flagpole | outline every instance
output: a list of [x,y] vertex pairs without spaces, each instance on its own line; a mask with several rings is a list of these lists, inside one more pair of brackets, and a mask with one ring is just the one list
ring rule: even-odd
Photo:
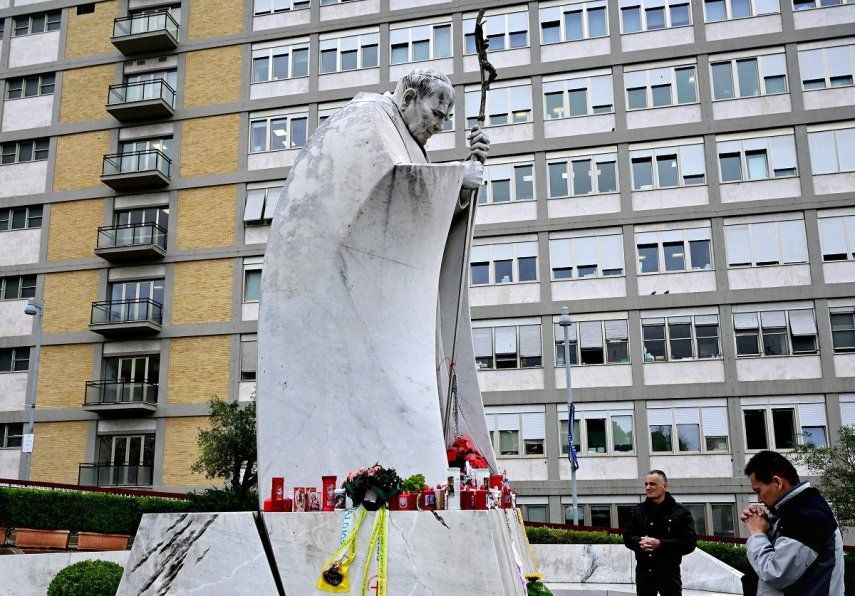
[[573,512],[573,524],[579,526],[577,483],[577,470],[579,466],[574,446],[573,435],[574,409],[572,395],[571,370],[569,339],[569,329],[571,324],[571,320],[569,314],[569,308],[565,306],[561,308],[561,315],[559,319],[559,325],[563,327],[564,339],[564,358],[567,394],[568,414],[568,457],[571,469],[571,493]]

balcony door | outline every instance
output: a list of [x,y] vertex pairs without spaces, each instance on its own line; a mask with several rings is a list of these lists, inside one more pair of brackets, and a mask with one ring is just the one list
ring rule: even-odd
[[160,208],[147,208],[115,212],[115,222],[118,227],[116,231],[116,246],[127,246],[152,243],[159,244],[161,231],[156,230],[154,226],[158,226],[164,230],[168,230],[168,209]]
[[150,299],[162,306],[164,298],[164,279],[131,281],[111,284],[110,294],[111,306],[111,318],[114,322],[129,321],[142,321],[159,313],[152,313],[149,301]]
[[138,172],[154,170],[158,169],[158,155],[152,150],[158,150],[168,157],[171,157],[172,143],[172,137],[164,138],[144,139],[132,141],[125,141],[120,144],[120,153],[123,155],[121,159],[121,172],[125,173],[130,172]]
[[148,486],[152,484],[152,470],[154,455],[154,434],[149,434],[104,436],[100,437],[100,455],[98,481],[98,485],[127,486]]
[[159,374],[159,355],[152,356],[130,356],[106,359],[105,368],[105,380],[109,383],[105,383],[105,401],[120,402],[156,401],[156,386]]
[[131,102],[144,100],[157,99],[162,97],[171,103],[173,98],[166,96],[160,84],[161,80],[165,81],[174,91],[177,85],[177,71],[173,70],[167,71],[159,71],[130,75],[126,77],[127,88],[126,93],[126,101]]

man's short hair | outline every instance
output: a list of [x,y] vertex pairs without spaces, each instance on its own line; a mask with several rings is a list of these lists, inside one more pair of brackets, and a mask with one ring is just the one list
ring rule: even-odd
[[402,77],[399,81],[396,88],[396,93],[403,93],[406,89],[413,88],[417,93],[419,98],[421,98],[437,89],[438,87],[443,86],[447,87],[453,98],[453,87],[449,78],[441,72],[432,68],[415,69]]
[[656,475],[660,476],[664,484],[668,482],[667,477],[664,471],[658,469],[655,469],[648,471],[646,475]]
[[793,464],[782,455],[774,451],[768,450],[764,450],[754,455],[748,462],[744,470],[745,475],[749,477],[753,474],[757,480],[766,484],[771,483],[773,476],[778,476],[786,480],[793,485],[799,484],[800,480],[797,472]]

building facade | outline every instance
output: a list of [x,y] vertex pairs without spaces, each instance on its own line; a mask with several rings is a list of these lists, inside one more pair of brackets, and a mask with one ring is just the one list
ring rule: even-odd
[[[691,507],[700,534],[739,535],[736,513],[752,499],[741,470],[750,454],[766,447],[786,452],[799,442],[833,443],[840,425],[855,423],[855,6],[842,0],[600,0],[416,2],[412,0],[79,1],[0,0],[0,278],[0,477],[187,491],[210,483],[190,470],[211,397],[253,400],[260,277],[267,231],[288,168],[315,127],[359,91],[386,91],[408,69],[429,64],[449,74],[459,97],[452,123],[428,144],[434,162],[465,157],[465,134],[478,112],[479,76],[472,34],[476,9],[489,4],[485,30],[499,78],[488,96],[486,129],[493,146],[479,200],[470,272],[473,338],[494,449],[518,489],[526,518],[559,523],[570,518],[564,338],[557,316],[564,304],[571,310],[570,351],[582,518],[586,524],[618,526],[639,498],[644,472],[655,467],[668,472],[674,494]],[[24,445],[35,394],[33,453]]]

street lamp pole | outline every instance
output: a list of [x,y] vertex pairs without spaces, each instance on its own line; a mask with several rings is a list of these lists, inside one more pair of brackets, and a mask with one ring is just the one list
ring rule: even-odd
[[29,480],[32,455],[36,397],[42,336],[42,327],[43,303],[35,298],[30,298],[24,311],[28,315],[34,317],[34,326],[35,345],[32,356],[33,366],[33,375],[29,387],[25,405],[27,412],[27,426],[24,438],[24,447],[22,451],[22,464],[21,475],[23,480]]
[[573,433],[574,411],[572,395],[571,370],[569,340],[569,329],[571,324],[571,320],[569,314],[569,308],[565,306],[561,308],[561,315],[559,319],[559,325],[563,328],[564,340],[564,358],[567,394],[568,414],[568,458],[570,462],[571,472],[571,493],[573,512],[573,524],[579,526],[577,482],[577,477],[578,461],[576,456],[573,439]]

